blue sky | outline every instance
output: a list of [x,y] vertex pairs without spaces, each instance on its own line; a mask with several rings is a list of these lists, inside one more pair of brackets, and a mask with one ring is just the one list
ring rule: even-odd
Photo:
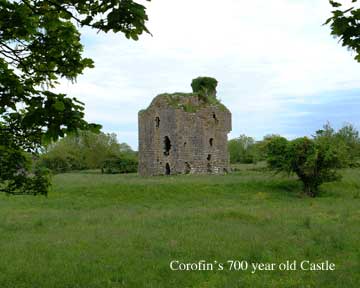
[[328,120],[337,128],[347,121],[360,128],[359,106],[360,102],[360,64],[353,59],[354,55],[330,36],[329,28],[322,25],[329,16],[331,8],[327,0],[253,0],[249,1],[237,0],[154,0],[150,2],[138,1],[146,4],[150,20],[148,26],[153,35],[142,35],[139,41],[128,40],[121,34],[105,34],[81,29],[85,55],[95,60],[95,69],[86,70],[74,84],[63,80],[58,90],[83,101],[86,105],[86,119],[103,125],[104,131],[116,133],[120,142],[126,142],[137,150],[137,112],[148,106],[153,97],[162,92],[190,91],[191,80],[198,76],[213,76],[219,81],[218,96],[232,112],[233,129],[230,138],[245,134],[260,140],[264,135],[274,133],[291,138],[312,134]]

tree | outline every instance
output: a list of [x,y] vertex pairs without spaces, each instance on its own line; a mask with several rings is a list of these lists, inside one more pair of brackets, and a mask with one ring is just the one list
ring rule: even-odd
[[351,124],[344,124],[337,132],[331,127],[330,122],[324,125],[323,129],[316,131],[316,137],[320,137],[333,138],[333,141],[340,143],[345,146],[347,151],[346,156],[346,161],[350,167],[358,166],[360,158],[360,139],[358,130]]
[[335,137],[339,140],[337,141],[341,141],[346,144],[347,149],[348,161],[350,167],[356,167],[360,166],[360,139],[358,130],[351,124],[346,124],[340,129],[338,131],[335,135]]
[[7,129],[3,129],[2,123],[0,123],[0,161],[0,192],[4,192],[10,194],[27,194],[36,195],[38,194],[47,195],[48,189],[50,183],[47,170],[42,168],[39,166],[32,167],[31,155],[18,148],[18,142],[23,140],[18,137],[16,139],[13,133],[9,133]]
[[267,144],[274,138],[280,137],[280,135],[276,134],[266,134],[261,141],[257,141],[255,144],[256,148],[256,160],[259,161],[266,161],[267,157]]
[[285,172],[289,174],[295,173],[302,182],[304,186],[304,192],[309,196],[314,197],[318,195],[320,185],[325,182],[334,181],[340,179],[340,175],[337,173],[337,169],[347,166],[347,152],[346,147],[343,142],[339,142],[333,135],[319,134],[312,139],[305,137],[300,138],[290,141],[280,136],[271,138],[267,145],[267,160],[269,167],[278,172]]
[[332,16],[325,23],[326,25],[329,24],[331,29],[331,34],[339,39],[343,46],[344,46],[355,52],[356,54],[354,58],[360,63],[360,7],[356,7],[357,0],[352,0],[350,7],[343,8],[343,4],[337,1],[330,0],[329,2],[334,9],[332,12]]
[[[96,0],[92,1],[54,0],[0,0],[0,151],[0,165],[6,170],[14,172],[7,174],[6,179],[0,177],[0,185],[9,193],[16,190],[25,190],[22,184],[27,181],[15,181],[16,176],[22,168],[25,179],[32,174],[28,165],[21,165],[17,162],[6,161],[12,157],[16,157],[25,151],[37,153],[43,144],[80,129],[88,129],[99,130],[99,125],[87,123],[84,119],[84,104],[63,94],[50,91],[57,85],[60,78],[65,78],[75,82],[77,76],[83,73],[84,68],[94,68],[92,59],[82,57],[83,46],[80,42],[80,33],[77,28],[86,26],[103,32],[123,32],[127,38],[135,40],[144,32],[150,33],[144,24],[148,19],[145,7],[131,0]],[[6,135],[10,135],[10,142],[5,139]]]
[[130,154],[133,158],[137,158],[130,146],[125,143],[119,144],[115,134],[95,133],[88,131],[80,131],[77,133],[73,133],[53,143],[46,148],[46,153],[41,154],[41,161],[45,167],[46,167],[57,173],[65,172],[73,170],[92,169],[99,169],[103,167],[104,163],[113,160],[117,161],[120,156],[121,159],[129,156]]
[[41,154],[41,160],[45,166],[55,172],[64,172],[72,170],[92,169],[101,168],[104,160],[120,153],[120,147],[115,134],[94,133],[90,131],[78,131],[77,133],[73,133],[51,144],[46,147],[46,153]]
[[255,140],[251,137],[249,137],[245,135],[240,135],[240,137],[233,139],[229,140],[228,144],[228,148],[230,156],[230,163],[252,163],[256,161],[256,155]]

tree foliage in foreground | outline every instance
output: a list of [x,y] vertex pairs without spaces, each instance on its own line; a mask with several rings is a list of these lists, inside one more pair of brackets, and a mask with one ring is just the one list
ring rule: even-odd
[[349,166],[349,156],[347,142],[340,139],[341,129],[337,134],[329,125],[325,125],[323,130],[319,130],[313,138],[302,137],[291,141],[279,136],[271,138],[267,143],[267,161],[270,167],[276,171],[281,172],[285,172],[289,174],[296,174],[302,182],[304,186],[304,192],[311,197],[317,196],[319,192],[319,186],[325,182],[335,181],[340,179],[340,174],[338,174],[338,169]]
[[334,9],[332,12],[332,16],[324,23],[330,25],[332,35],[339,39],[343,46],[348,48],[356,53],[355,58],[360,63],[360,6],[355,2],[359,2],[356,0],[352,0],[350,5],[346,7],[345,3],[350,1],[336,1],[330,0],[329,2]]
[[[80,41],[79,27],[87,27],[106,32],[123,32],[127,38],[137,40],[139,35],[144,32],[148,32],[145,23],[148,18],[145,11],[145,7],[131,0],[74,1],[70,0],[61,1],[57,0],[0,0],[0,137],[0,163],[2,171],[9,171],[0,177],[0,189],[9,193],[27,193],[28,189],[23,187],[29,179],[36,179],[40,182],[45,175],[40,172],[35,174],[30,165],[31,159],[25,160],[24,152],[37,153],[43,144],[80,129],[88,129],[99,130],[100,126],[87,123],[84,119],[84,110],[83,103],[64,94],[54,92],[54,88],[61,77],[75,82],[78,75],[83,73],[84,69],[94,67],[93,60],[82,57],[83,47]],[[7,141],[7,136],[12,141]]]
[[[15,138],[12,133],[6,133],[7,129],[0,129],[0,157],[1,161],[0,170],[0,192],[4,192],[10,194],[27,194],[36,195],[38,194],[47,195],[49,184],[50,186],[49,171],[38,165],[33,162],[30,153],[27,153],[23,150],[18,148],[18,143],[19,139]],[[0,124],[0,128],[3,128],[1,122]]]

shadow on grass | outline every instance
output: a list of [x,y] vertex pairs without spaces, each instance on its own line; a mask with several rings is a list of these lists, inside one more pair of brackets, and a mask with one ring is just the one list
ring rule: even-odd
[[302,196],[303,192],[303,187],[301,182],[295,178],[291,177],[292,178],[278,178],[274,179],[264,182],[264,184],[269,192],[275,196],[287,197],[298,198]]

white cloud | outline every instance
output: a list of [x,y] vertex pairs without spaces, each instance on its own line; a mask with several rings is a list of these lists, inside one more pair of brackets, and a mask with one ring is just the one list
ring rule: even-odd
[[[148,8],[150,20],[148,26],[153,36],[144,35],[136,42],[125,39],[123,35],[105,34],[98,34],[94,31],[84,30],[85,54],[95,60],[96,68],[85,72],[74,85],[63,83],[59,89],[85,102],[87,119],[101,123],[106,130],[118,131],[120,140],[128,142],[136,149],[137,143],[137,110],[147,107],[154,96],[162,92],[189,91],[191,79],[200,75],[215,76],[219,81],[218,95],[233,112],[233,136],[245,133],[256,136],[274,131],[283,125],[280,114],[296,117],[296,113],[288,108],[295,103],[318,103],[325,100],[314,95],[328,91],[360,88],[360,65],[353,60],[353,55],[331,38],[328,26],[321,26],[329,16],[331,8],[326,0],[253,0],[249,1],[231,0],[216,1],[212,0],[157,0],[150,2],[143,1]],[[125,127],[135,132],[125,131],[115,127]]]

